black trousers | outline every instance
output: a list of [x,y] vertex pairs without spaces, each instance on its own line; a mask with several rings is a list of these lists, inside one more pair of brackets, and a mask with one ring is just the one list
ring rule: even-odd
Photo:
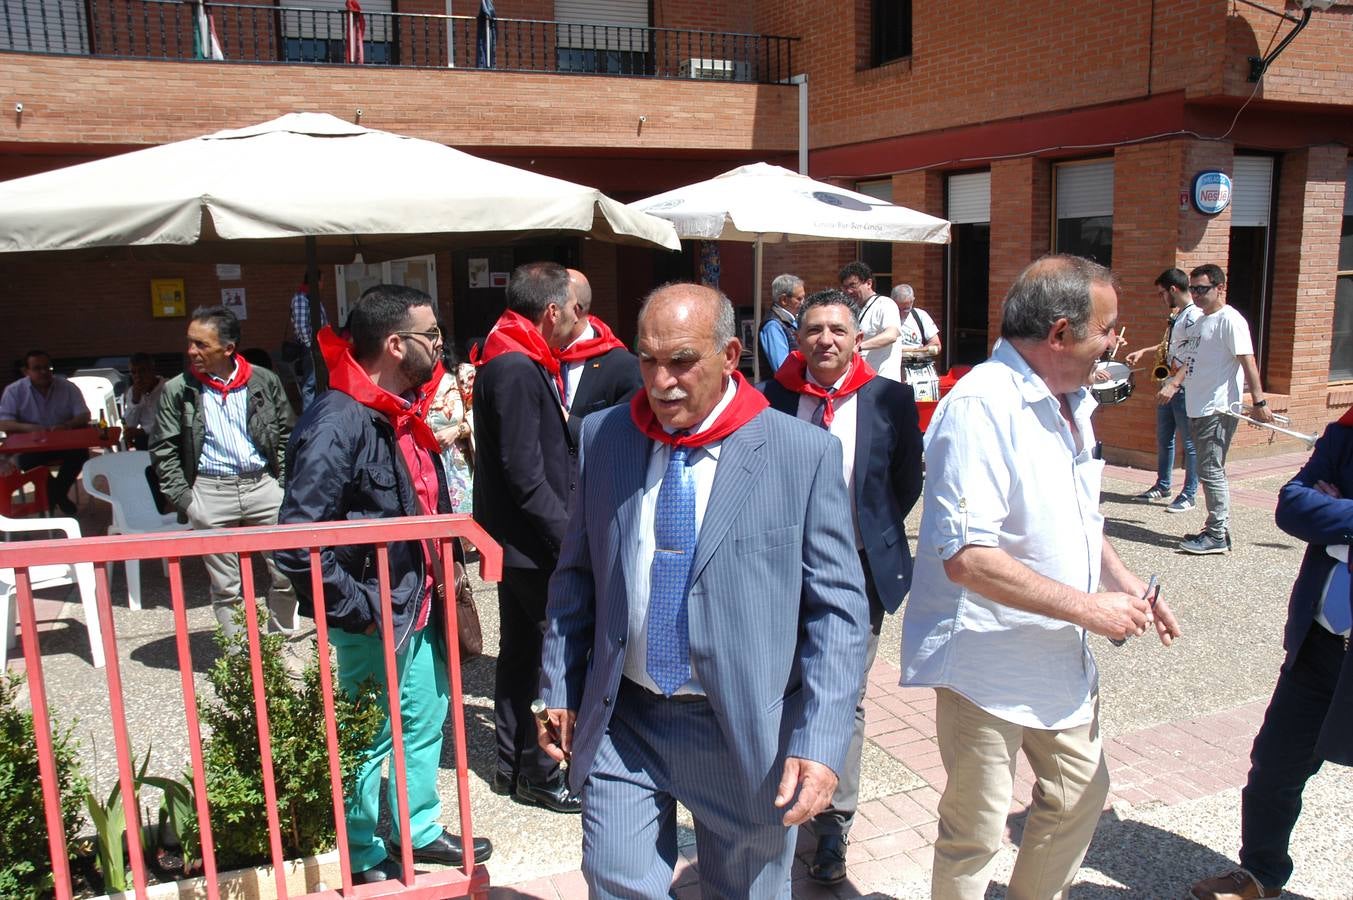
[[81,449],[52,451],[19,454],[16,463],[22,470],[45,465],[59,465],[58,471],[49,484],[48,501],[50,506],[54,506],[58,498],[65,497],[79,475],[89,455],[87,450]]
[[540,749],[530,705],[539,694],[543,638],[549,571],[505,567],[498,588],[500,635],[495,677],[494,699],[497,748],[497,771],[503,775],[524,776],[534,784],[553,780],[558,775],[558,765]]

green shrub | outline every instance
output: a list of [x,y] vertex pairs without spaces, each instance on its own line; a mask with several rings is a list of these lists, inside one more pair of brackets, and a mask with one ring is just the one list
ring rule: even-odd
[[[204,760],[216,858],[220,869],[265,865],[271,860],[247,638],[243,630],[232,639],[218,632],[217,641],[224,652],[208,673],[218,699],[200,702],[200,716],[211,733],[204,745]],[[287,859],[331,850],[336,841],[318,657],[314,650],[299,683],[289,675],[282,657],[283,635],[262,635],[262,662],[283,850]],[[355,790],[357,772],[383,720],[375,680],[366,683],[354,702],[335,684],[335,707],[344,795],[349,797]],[[266,608],[260,607],[259,622],[266,621]]]
[[[50,891],[53,886],[42,786],[39,773],[32,713],[15,705],[22,676],[9,677],[0,673],[0,897],[9,898],[37,897]],[[71,851],[82,817],[81,805],[87,786],[77,767],[78,743],[72,738],[71,729],[54,725],[53,746],[67,849]]]

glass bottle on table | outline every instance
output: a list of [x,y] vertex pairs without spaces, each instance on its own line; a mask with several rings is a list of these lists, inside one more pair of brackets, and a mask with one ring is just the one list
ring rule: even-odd
[[108,421],[105,411],[100,410],[97,428],[98,426],[99,434],[101,440],[106,440],[109,433]]

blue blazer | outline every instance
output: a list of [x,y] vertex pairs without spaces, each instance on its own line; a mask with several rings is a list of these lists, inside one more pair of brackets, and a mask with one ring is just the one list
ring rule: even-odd
[[[899,609],[911,584],[912,562],[904,521],[921,493],[923,444],[912,387],[876,376],[856,391],[857,415],[854,474],[854,493],[859,527],[875,587],[885,609],[892,614]],[[796,417],[800,396],[773,379],[758,385],[774,409]]]
[[[698,537],[688,595],[690,655],[731,754],[725,771],[710,776],[724,778],[753,820],[770,825],[781,820],[773,802],[785,755],[818,761],[839,772],[851,737],[870,621],[841,475],[841,445],[819,429],[766,409],[723,442],[711,494]],[[578,711],[569,773],[573,790],[583,789],[613,710],[625,659],[634,550],[652,441],[633,425],[627,405],[589,416],[583,427],[583,471],[558,566],[551,578],[543,654],[543,696],[549,706]]]
[[[1315,617],[1330,570],[1339,563],[1324,550],[1328,544],[1353,544],[1353,428],[1331,424],[1316,444],[1308,463],[1281,490],[1274,520],[1284,532],[1309,543],[1290,596],[1283,648],[1288,652],[1282,669],[1290,668],[1310,628],[1317,627]],[[1325,759],[1353,765],[1353,656],[1346,651],[1339,682],[1319,739],[1318,750]],[[1316,482],[1322,480],[1337,486],[1344,499],[1334,499],[1315,489]]]

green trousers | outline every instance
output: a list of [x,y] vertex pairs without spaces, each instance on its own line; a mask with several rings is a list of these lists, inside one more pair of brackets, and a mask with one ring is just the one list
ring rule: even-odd
[[[413,633],[403,653],[396,654],[410,822],[414,848],[425,846],[442,833],[437,779],[442,743],[442,729],[448,710],[447,664],[441,644],[429,627]],[[355,796],[347,798],[346,817],[352,872],[367,871],[387,858],[385,843],[376,833],[380,804],[380,787],[383,765],[393,749],[381,638],[376,635],[359,635],[335,630],[330,632],[330,641],[335,648],[340,686],[351,696],[366,678],[374,676],[381,688],[379,701],[387,712],[385,720],[369,749],[370,756],[359,772]],[[394,765],[390,766],[386,795],[393,821],[392,840],[402,846]]]

